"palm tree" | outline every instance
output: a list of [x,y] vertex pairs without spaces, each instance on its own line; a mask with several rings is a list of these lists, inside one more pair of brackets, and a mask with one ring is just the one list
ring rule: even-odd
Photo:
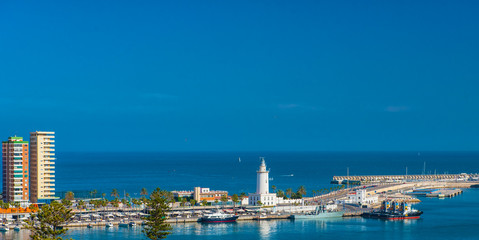
[[90,192],[90,196],[91,198],[95,198],[98,191],[95,189],[91,191]]
[[289,195],[289,198],[293,197],[292,196],[293,191],[291,190],[293,189],[290,188],[286,189],[286,194]]
[[237,203],[239,202],[239,198],[237,194],[233,194],[232,196],[232,200],[234,205],[234,210],[235,214],[236,212],[235,208]]
[[222,197],[221,195],[221,200],[223,203],[223,205],[227,203],[228,199],[229,198],[225,195],[223,195]]
[[148,192],[146,188],[142,188],[140,194],[141,195],[146,196],[144,195],[148,195]]
[[117,189],[113,189],[110,195],[110,196],[115,197],[119,197],[119,194]]
[[78,209],[82,209],[85,204],[83,200],[80,200],[77,205],[78,207]]
[[106,193],[102,193],[102,198],[105,199],[106,195]]
[[306,195],[306,190],[304,186],[300,186],[297,191],[298,195],[300,195],[302,197],[304,195]]
[[284,198],[285,197],[284,192],[280,189],[279,189],[276,194],[278,198],[279,197],[283,197]]
[[65,199],[69,200],[70,201],[74,200],[74,193],[72,191],[68,191],[65,195]]
[[21,204],[19,202],[15,202],[14,205],[16,209],[16,211],[17,213],[20,209]]
[[314,190],[312,190],[313,196],[314,198],[316,195],[316,191]]
[[272,185],[272,188],[275,193],[276,193],[276,186],[274,185]]
[[202,206],[206,206],[208,203],[206,199],[203,199],[202,202]]

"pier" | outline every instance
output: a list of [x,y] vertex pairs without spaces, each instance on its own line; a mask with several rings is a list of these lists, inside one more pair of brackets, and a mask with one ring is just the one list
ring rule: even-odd
[[343,181],[358,182],[386,182],[391,181],[395,182],[400,181],[434,181],[447,180],[451,181],[455,180],[457,181],[462,180],[460,181],[465,181],[471,178],[477,178],[478,174],[432,174],[428,175],[375,175],[353,176],[334,176],[333,179],[334,182],[342,183]]

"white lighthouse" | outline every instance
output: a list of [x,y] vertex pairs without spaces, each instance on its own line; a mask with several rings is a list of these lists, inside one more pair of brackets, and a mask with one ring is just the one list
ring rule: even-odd
[[269,177],[269,171],[266,170],[266,166],[264,158],[261,158],[261,164],[258,171],[257,172],[257,183],[256,194],[268,194],[269,192],[269,182],[268,184]]
[[261,159],[261,163],[257,172],[257,180],[256,193],[249,195],[249,205],[257,206],[261,204],[263,206],[274,206],[277,204],[277,200],[276,193],[269,193],[269,172],[266,168],[266,164],[264,158],[259,158]]

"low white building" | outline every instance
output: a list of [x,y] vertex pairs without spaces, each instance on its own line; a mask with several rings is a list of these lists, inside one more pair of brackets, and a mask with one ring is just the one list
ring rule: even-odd
[[277,197],[275,193],[269,193],[269,171],[266,170],[266,165],[264,159],[265,158],[261,158],[261,164],[257,173],[257,184],[256,193],[250,194],[248,198],[249,205],[257,206],[261,205],[262,206],[276,206],[278,202]]
[[373,195],[367,194],[366,190],[364,189],[360,189],[362,190],[357,190],[353,192],[348,194],[348,199],[345,201],[348,203],[363,205],[368,204],[373,204],[378,203],[378,197],[377,195]]

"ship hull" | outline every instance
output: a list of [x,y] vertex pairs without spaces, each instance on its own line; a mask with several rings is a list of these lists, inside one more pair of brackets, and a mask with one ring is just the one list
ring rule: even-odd
[[336,218],[340,218],[343,216],[344,212],[345,211],[339,211],[337,212],[330,212],[320,213],[316,215],[292,215],[292,218],[296,220],[301,220],[313,219],[317,219]]
[[232,216],[234,217],[222,218],[202,218],[201,217],[200,222],[207,223],[225,223],[236,222],[236,221],[238,218],[238,216]]
[[396,214],[380,213],[364,213],[362,216],[366,218],[380,219],[387,220],[398,220],[415,219],[419,219],[420,217],[423,212],[422,211],[418,211],[418,212],[407,215]]

